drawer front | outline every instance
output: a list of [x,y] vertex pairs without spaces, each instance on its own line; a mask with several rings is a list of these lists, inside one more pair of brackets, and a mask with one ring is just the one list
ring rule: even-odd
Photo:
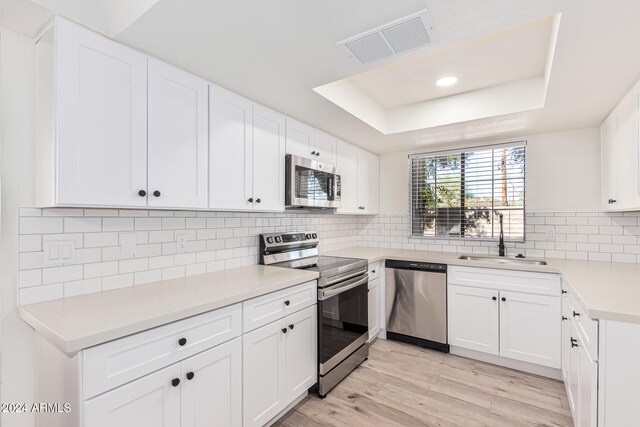
[[310,306],[317,302],[317,281],[311,281],[252,299],[243,303],[243,332],[247,332],[267,324],[273,321],[284,317],[289,314]]
[[556,274],[509,270],[470,267],[450,266],[448,272],[448,283],[450,284],[500,290],[521,292],[544,295],[557,296],[561,294],[560,276]]
[[[84,399],[89,398],[178,361],[241,335],[242,327],[241,304],[234,305],[185,319],[132,335],[84,350]],[[183,339],[184,345],[179,345]]]
[[373,262],[375,263],[370,263],[368,267],[368,279],[370,282],[380,277],[380,262]]
[[569,317],[575,324],[581,341],[592,361],[598,361],[598,322],[587,316],[584,306],[580,300],[572,293],[570,293],[570,310]]

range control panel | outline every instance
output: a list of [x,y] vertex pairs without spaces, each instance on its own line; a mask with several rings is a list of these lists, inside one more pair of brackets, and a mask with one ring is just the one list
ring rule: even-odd
[[313,244],[317,245],[319,241],[317,233],[312,231],[307,231],[305,232],[272,233],[270,233],[261,235],[261,243],[266,247],[272,248],[280,246],[293,246],[301,243],[313,245]]

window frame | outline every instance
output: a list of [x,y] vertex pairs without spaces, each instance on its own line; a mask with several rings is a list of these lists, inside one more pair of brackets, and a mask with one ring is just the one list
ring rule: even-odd
[[[524,147],[525,151],[525,156],[523,166],[523,188],[524,194],[522,208],[517,208],[518,210],[522,209],[523,213],[522,230],[523,228],[522,238],[513,239],[505,238],[505,243],[526,243],[527,203],[527,140],[517,140],[508,142],[464,147],[453,149],[421,152],[408,154],[408,214],[409,218],[408,223],[409,241],[413,240],[419,242],[426,240],[444,242],[449,240],[475,242],[498,242],[500,237],[490,237],[452,236],[436,235],[432,236],[418,235],[413,233],[413,196],[414,192],[413,183],[413,160],[417,158],[432,157],[437,157],[457,154],[463,157],[462,154],[469,151],[492,150],[505,148]],[[510,209],[495,209],[495,197],[492,197],[492,203],[491,211]],[[492,182],[497,181],[493,177]],[[496,170],[492,170],[492,175],[495,171]]]

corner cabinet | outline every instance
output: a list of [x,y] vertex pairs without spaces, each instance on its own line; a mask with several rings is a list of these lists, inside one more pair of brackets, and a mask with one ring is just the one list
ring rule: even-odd
[[602,209],[606,211],[617,211],[640,210],[640,82],[626,95],[613,111],[601,125],[602,185]]
[[210,209],[231,210],[284,211],[284,134],[285,120],[283,115],[256,104],[251,101],[236,94],[216,86],[210,84],[209,111],[210,134],[209,138],[210,190]]
[[448,273],[448,335],[453,354],[457,348],[500,357],[492,361],[496,363],[508,360],[523,362],[531,366],[541,366],[557,370],[561,369],[561,339],[560,276],[553,274],[452,266]]
[[340,177],[340,183],[341,207],[336,210],[338,214],[356,214],[373,215],[379,213],[379,160],[377,155],[368,152],[343,141],[338,140],[337,166]]
[[40,206],[77,206],[207,208],[207,83],[183,71],[149,58],[143,54],[60,18],[55,18],[52,25],[36,43],[36,204]]
[[336,165],[336,154],[337,142],[336,138],[310,126],[290,118],[286,118],[286,153],[316,160],[320,162]]

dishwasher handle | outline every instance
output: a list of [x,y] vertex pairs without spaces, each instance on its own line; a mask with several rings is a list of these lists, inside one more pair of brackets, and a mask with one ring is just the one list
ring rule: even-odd
[[442,264],[426,262],[403,261],[393,260],[388,260],[384,263],[386,268],[403,270],[410,270],[427,272],[446,273],[447,271],[447,264]]

